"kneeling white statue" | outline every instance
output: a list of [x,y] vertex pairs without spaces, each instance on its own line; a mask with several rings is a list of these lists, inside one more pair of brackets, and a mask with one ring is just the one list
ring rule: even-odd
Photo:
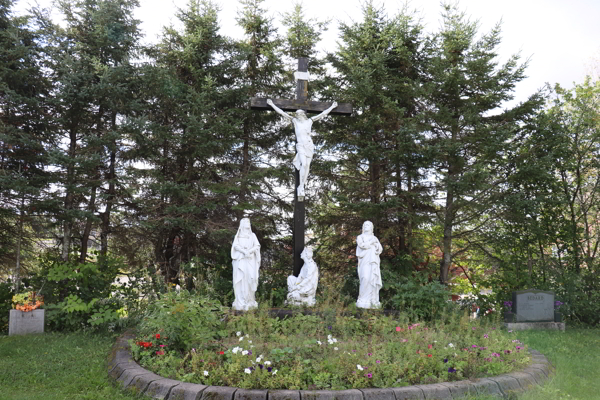
[[288,276],[287,283],[288,287],[287,304],[296,305],[301,305],[314,306],[316,302],[315,298],[318,282],[319,273],[318,268],[314,260],[312,259],[313,253],[311,247],[305,247],[300,257],[304,260],[304,264],[300,272],[298,278],[292,275]]
[[360,283],[359,290],[359,295],[356,303],[356,307],[370,309],[382,307],[379,301],[379,291],[382,287],[382,283],[380,267],[380,255],[383,249],[379,241],[373,234],[373,224],[369,221],[365,221],[363,225],[363,233],[357,237],[357,245],[356,254],[358,258],[358,274]]
[[232,305],[233,309],[245,311],[258,306],[255,298],[255,294],[258,284],[259,269],[261,260],[260,249],[260,245],[255,234],[251,230],[250,219],[244,218],[240,221],[240,225],[235,237],[231,250],[231,254],[233,266],[233,284],[235,299]]

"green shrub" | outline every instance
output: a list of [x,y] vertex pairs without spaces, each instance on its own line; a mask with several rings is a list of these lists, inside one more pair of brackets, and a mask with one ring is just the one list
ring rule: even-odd
[[44,296],[47,326],[51,330],[75,330],[85,328],[105,328],[119,320],[118,310],[123,307],[121,299],[111,295],[117,288],[113,284],[117,275],[125,266],[121,259],[107,257],[94,262],[79,263],[75,261],[63,262],[53,257],[47,257],[40,260],[41,271],[35,279],[37,287],[41,287],[39,294]]
[[0,334],[8,332],[9,312],[12,307],[12,298],[14,294],[12,281],[8,280],[7,282],[0,282]]
[[205,296],[192,295],[186,290],[177,291],[171,290],[150,304],[138,328],[138,338],[150,338],[158,334],[162,337],[168,338],[164,344],[168,345],[168,350],[176,350],[187,351],[202,344],[210,343],[226,333],[221,330],[222,320],[224,316],[224,311],[220,303]]
[[384,286],[386,295],[381,298],[387,298],[384,303],[384,307],[405,312],[410,316],[412,320],[424,320],[428,321],[446,312],[451,305],[448,301],[449,299],[449,293],[446,287],[437,281],[433,281],[429,282],[427,278],[424,274],[413,276],[401,276],[388,274],[388,276],[384,276]]

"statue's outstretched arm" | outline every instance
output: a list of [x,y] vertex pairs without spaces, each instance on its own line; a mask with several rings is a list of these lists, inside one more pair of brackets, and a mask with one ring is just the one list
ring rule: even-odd
[[267,104],[272,107],[275,111],[289,121],[292,121],[293,117],[292,117],[288,114],[275,105],[271,99],[267,99]]
[[332,105],[327,109],[325,110],[320,114],[311,118],[313,121],[317,121],[324,118],[326,116],[334,109],[338,106],[338,104],[335,100]]

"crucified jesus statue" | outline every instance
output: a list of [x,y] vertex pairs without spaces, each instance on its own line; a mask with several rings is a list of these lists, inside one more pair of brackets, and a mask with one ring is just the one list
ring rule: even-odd
[[296,147],[296,155],[293,161],[294,166],[299,172],[299,183],[297,191],[298,197],[304,197],[304,188],[309,172],[310,164],[314,154],[314,145],[311,136],[312,125],[314,121],[320,120],[327,116],[330,112],[338,106],[338,103],[334,101],[332,105],[320,114],[314,117],[308,118],[305,111],[300,109],[296,111],[296,117],[293,117],[276,106],[271,99],[267,99],[267,104],[288,121],[293,123],[297,142]]

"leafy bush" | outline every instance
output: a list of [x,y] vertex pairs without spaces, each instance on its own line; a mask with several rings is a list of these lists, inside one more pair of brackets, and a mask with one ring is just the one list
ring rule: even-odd
[[8,331],[9,316],[9,312],[12,307],[12,298],[14,294],[12,282],[9,280],[6,282],[0,282],[0,334]]
[[449,299],[449,293],[446,287],[437,281],[433,281],[429,282],[427,278],[423,273],[415,276],[401,276],[388,274],[388,276],[384,276],[384,287],[387,294],[387,299],[384,304],[385,307],[405,312],[414,320],[430,320],[446,312],[451,305],[448,301]]
[[203,344],[208,344],[226,334],[221,329],[224,312],[220,303],[207,297],[193,295],[184,289],[179,292],[171,290],[149,305],[147,311],[138,328],[138,338],[156,337],[156,335],[167,338],[165,343],[169,350],[175,350],[188,351]]
[[39,294],[44,296],[46,312],[46,322],[49,330],[74,330],[91,327],[107,327],[109,323],[115,323],[119,318],[118,310],[123,307],[122,302],[119,298],[112,296],[112,292],[116,289],[113,284],[117,275],[125,266],[121,260],[109,257],[100,259],[96,262],[89,261],[85,263],[71,262],[63,262],[54,258],[46,257],[41,260],[41,271],[36,278],[37,286],[41,287]]

